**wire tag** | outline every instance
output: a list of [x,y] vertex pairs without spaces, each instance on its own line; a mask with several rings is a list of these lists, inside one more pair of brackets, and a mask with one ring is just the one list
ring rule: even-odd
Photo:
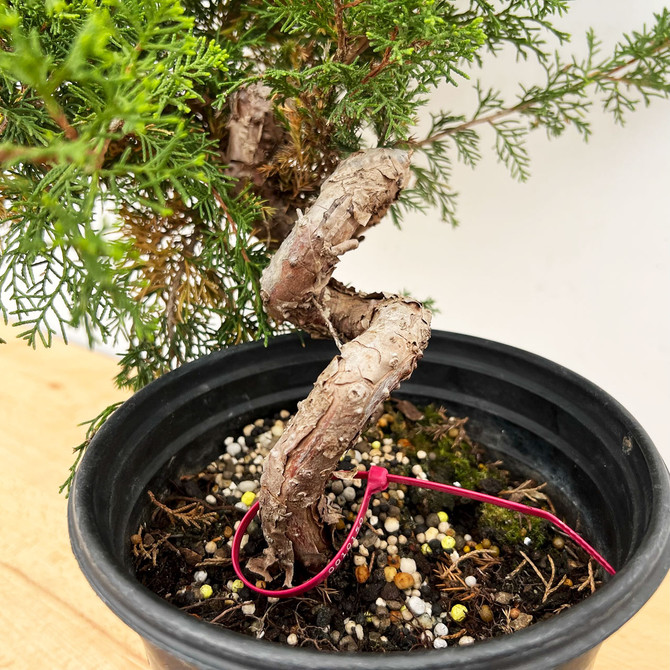
[[253,591],[269,597],[289,597],[296,596],[317,586],[337,569],[346,555],[351,549],[354,539],[358,534],[366,515],[372,495],[384,491],[390,482],[445,492],[453,495],[491,504],[544,519],[564,533],[583,549],[611,575],[615,574],[614,568],[588,543],[575,531],[557,517],[547,511],[487,494],[455,486],[388,473],[387,469],[373,464],[368,471],[358,471],[347,475],[348,478],[367,479],[367,485],[358,513],[346,538],[334,556],[324,568],[314,576],[300,585],[280,590],[261,589],[244,576],[240,563],[241,542],[247,528],[258,512],[258,501],[250,508],[241,521],[233,539],[232,550],[232,564],[237,575],[244,584]]

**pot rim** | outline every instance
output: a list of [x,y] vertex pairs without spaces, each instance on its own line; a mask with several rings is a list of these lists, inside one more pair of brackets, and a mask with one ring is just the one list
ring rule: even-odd
[[[247,343],[208,355],[163,376],[137,393],[111,416],[92,441],[77,471],[68,505],[68,521],[72,547],[81,569],[96,593],[123,621],[151,643],[204,668],[221,668],[226,661],[240,663],[240,667],[261,667],[271,661],[278,670],[300,666],[339,670],[386,668],[390,670],[406,670],[410,659],[424,670],[436,670],[451,662],[475,670],[514,663],[514,668],[537,668],[539,650],[556,665],[587,652],[608,637],[636,613],[657,588],[670,568],[670,479],[667,468],[646,432],[624,407],[604,391],[583,377],[545,358],[508,345],[472,336],[434,330],[431,338],[477,347],[516,358],[554,375],[559,375],[595,398],[624,422],[643,453],[652,486],[649,494],[655,499],[649,525],[638,547],[613,578],[587,599],[550,620],[539,622],[523,630],[466,647],[384,653],[326,652],[292,647],[253,638],[197,620],[169,604],[140,584],[108,551],[90,506],[96,482],[96,464],[115,431],[147,396],[202,368],[218,364],[244,350],[264,347],[260,342]],[[272,338],[275,345],[299,338],[295,333]],[[423,359],[430,365],[430,344]]]

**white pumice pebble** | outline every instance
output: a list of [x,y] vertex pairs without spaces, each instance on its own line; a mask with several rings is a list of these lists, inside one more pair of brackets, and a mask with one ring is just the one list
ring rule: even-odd
[[445,636],[449,634],[449,631],[448,627],[442,622],[438,622],[433,629],[433,632],[435,636]]
[[467,635],[462,637],[459,640],[459,646],[467,646],[473,644],[475,641],[473,637]]
[[468,587],[472,588],[473,587],[477,584],[477,578],[471,575],[466,577],[465,578],[465,583]]
[[472,536],[470,534],[466,534],[463,536],[465,541],[468,542],[472,540]]
[[400,561],[400,571],[405,572],[411,574],[416,572],[416,562],[412,558],[403,557]]
[[217,503],[217,499],[214,495],[210,494],[206,496],[205,500],[208,504],[212,505],[216,505]]
[[411,611],[414,616],[418,617],[425,613],[426,609],[426,603],[419,597],[415,596],[411,596],[407,601],[407,608]]
[[208,576],[207,572],[203,570],[199,570],[194,573],[193,577],[195,582],[198,583],[204,583],[206,580]]
[[416,455],[419,460],[425,460],[427,456],[427,454],[424,450],[420,450],[416,452]]
[[227,447],[227,453],[232,456],[236,456],[241,453],[242,449],[240,445],[234,442],[231,442]]
[[357,554],[353,558],[353,562],[355,566],[359,566],[366,565],[367,561],[365,557]]
[[532,544],[532,541],[530,537],[525,537],[523,541],[524,545],[529,546]]
[[447,641],[443,639],[438,637],[433,642],[433,647],[436,649],[446,648],[448,645]]
[[292,633],[287,636],[287,640],[286,640],[288,645],[293,646],[297,645],[298,641],[298,636],[294,633]]
[[241,609],[243,614],[249,616],[253,615],[254,614],[256,609],[256,605],[253,603],[247,603],[243,605],[242,605]]
[[387,517],[384,523],[385,530],[389,533],[393,533],[399,531],[400,523],[398,519],[394,517]]

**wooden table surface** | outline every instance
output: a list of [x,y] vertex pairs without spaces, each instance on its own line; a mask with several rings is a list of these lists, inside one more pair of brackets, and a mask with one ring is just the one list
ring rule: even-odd
[[[12,328],[0,325],[0,336],[9,342],[0,346],[0,461],[5,495],[2,503],[0,559],[0,668],[24,669],[90,669],[109,670],[147,668],[141,639],[112,614],[95,595],[79,571],[69,545],[66,518],[66,499],[57,492],[72,460],[71,447],[83,440],[83,429],[76,425],[95,416],[105,406],[126,396],[111,383],[116,369],[115,359],[58,341],[51,350],[33,350],[13,338]],[[632,620],[604,643],[595,663],[596,670],[656,670],[670,668],[670,581],[667,577],[660,589]]]

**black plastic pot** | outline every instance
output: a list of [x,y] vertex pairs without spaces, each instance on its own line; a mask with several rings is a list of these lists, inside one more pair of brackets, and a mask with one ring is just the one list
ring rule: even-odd
[[332,343],[289,336],[277,338],[266,348],[259,344],[244,345],[205,357],[155,381],[125,403],[95,436],[77,472],[68,510],[72,546],[81,568],[95,590],[114,612],[144,638],[152,667],[245,670],[320,668],[326,670],[497,669],[583,669],[591,666],[599,644],[635,614],[655,591],[670,567],[670,479],[664,463],[641,427],[616,401],[591,383],[560,366],[523,351],[481,339],[435,331],[422,363],[398,396],[444,404],[455,415],[470,416],[470,434],[524,473],[550,482],[560,510],[617,569],[618,573],[585,601],[555,617],[508,636],[464,647],[383,655],[315,652],[257,640],[198,621],[161,600],[136,581],[131,570],[129,535],[138,528],[148,486],[159,492],[168,477],[210,461],[221,452],[222,439],[247,423],[282,408],[292,409],[297,401],[307,395],[320,371],[336,352]]

